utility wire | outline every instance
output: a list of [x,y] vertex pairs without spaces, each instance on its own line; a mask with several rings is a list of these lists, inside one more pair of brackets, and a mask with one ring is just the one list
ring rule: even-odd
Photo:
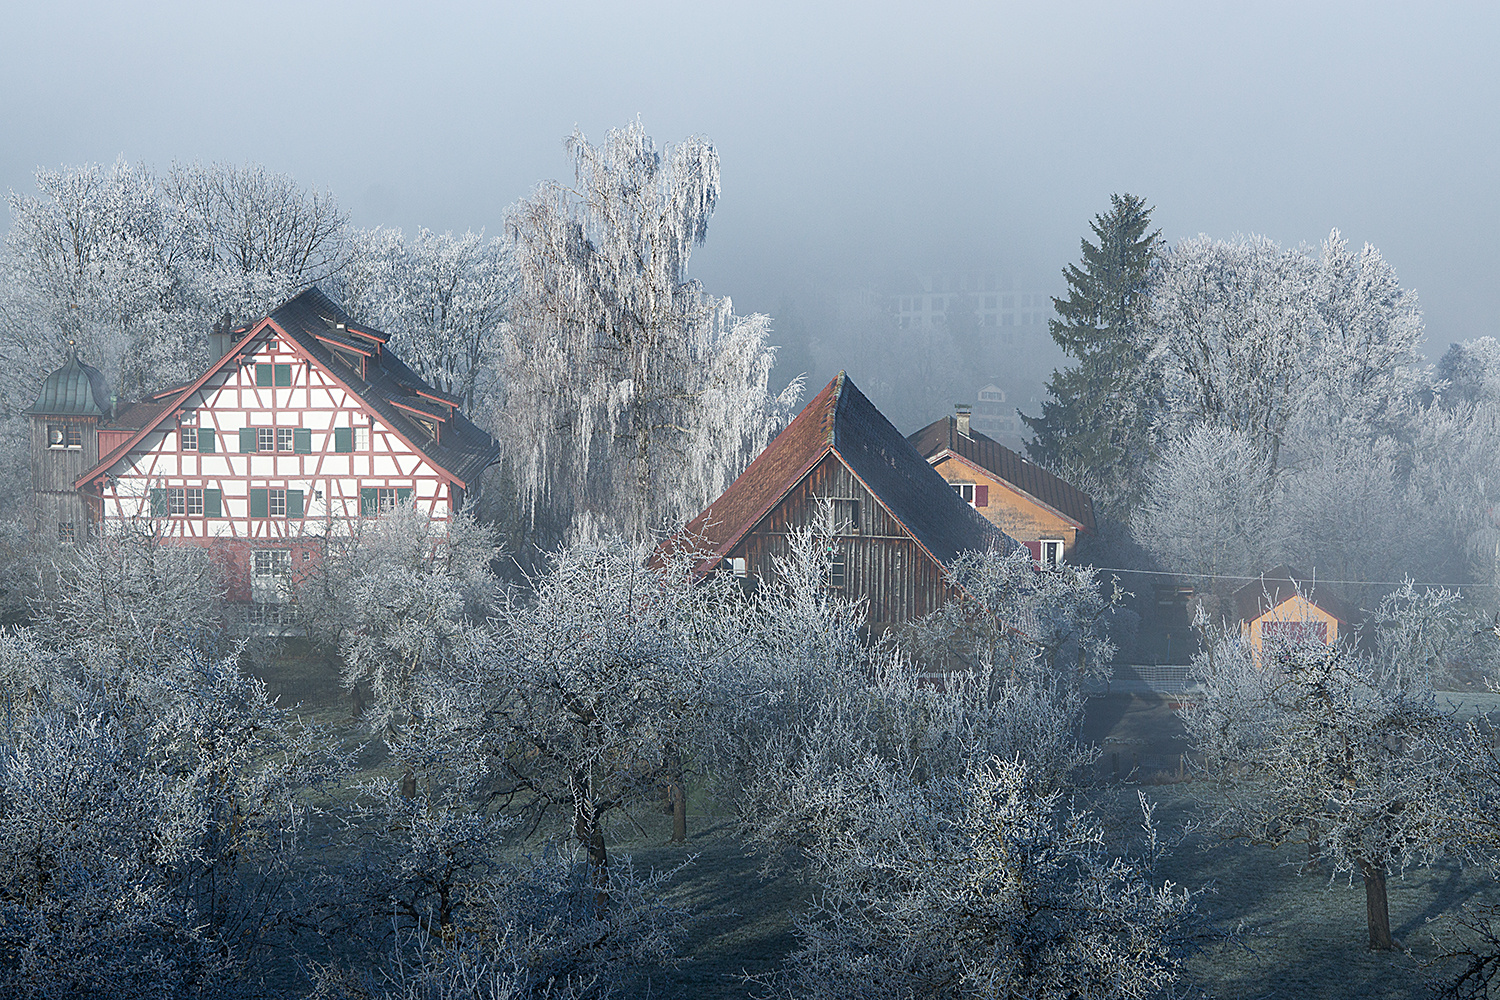
[[[1264,575],[1246,576],[1146,570],[1114,567],[1093,566],[1089,567],[1099,572],[1120,573],[1182,578],[1241,581],[1249,582],[1266,579]],[[1403,586],[1407,581],[1373,581],[1326,579],[1319,581],[1313,578],[1298,583],[1314,584],[1318,582],[1341,585],[1376,586]],[[1413,586],[1423,587],[1464,588],[1488,588],[1493,589],[1498,585],[1487,583],[1440,583],[1412,581]]]

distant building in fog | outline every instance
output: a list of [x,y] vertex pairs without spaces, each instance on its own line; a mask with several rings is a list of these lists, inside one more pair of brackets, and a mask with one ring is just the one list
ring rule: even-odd
[[982,327],[994,328],[999,343],[1016,344],[1048,336],[1047,322],[1053,315],[1052,296],[1042,289],[1021,284],[1011,278],[992,273],[942,274],[918,277],[905,288],[896,289],[889,297],[888,308],[902,327],[928,327],[946,325],[953,314],[963,310],[974,315]]

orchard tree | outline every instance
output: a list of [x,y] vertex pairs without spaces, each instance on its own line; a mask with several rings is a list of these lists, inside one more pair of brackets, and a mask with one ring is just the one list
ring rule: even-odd
[[345,686],[353,692],[357,715],[368,704],[370,725],[378,730],[412,714],[418,681],[423,673],[438,669],[482,638],[476,631],[497,598],[497,585],[489,564],[500,552],[492,530],[480,524],[465,510],[438,522],[408,500],[374,521],[360,521],[353,536],[326,539],[322,557],[293,584],[299,618],[311,639],[330,655],[337,650]]
[[771,321],[765,316],[737,316],[728,299],[710,296],[686,273],[692,250],[704,241],[720,190],[718,153],[707,141],[695,137],[661,151],[636,121],[593,145],[578,131],[566,143],[575,167],[574,187],[548,181],[510,212],[506,233],[514,248],[515,282],[501,361],[505,396],[501,439],[512,443],[512,456],[528,504],[550,504],[564,521],[583,509],[612,519],[634,540],[690,518],[723,490],[787,419],[800,390],[800,378],[778,397],[766,389],[774,352],[766,345]]
[[1038,417],[1022,417],[1036,437],[1027,449],[1030,457],[1045,464],[1116,470],[1111,487],[1132,497],[1139,488],[1139,477],[1155,452],[1154,429],[1158,390],[1154,372],[1148,361],[1151,343],[1142,336],[1141,321],[1161,236],[1150,228],[1152,209],[1137,195],[1111,195],[1111,209],[1090,222],[1095,241],[1081,240],[1081,262],[1063,269],[1069,290],[1067,298],[1054,300],[1057,317],[1049,322],[1051,337],[1076,364],[1054,374],[1047,387],[1050,395]]
[[[487,644],[455,662],[432,688],[421,714],[430,725],[450,727],[455,739],[481,749],[493,763],[490,797],[535,830],[548,814],[564,813],[578,846],[587,852],[601,908],[608,898],[607,823],[641,806],[661,802],[660,786],[682,782],[686,756],[702,742],[699,734],[724,661],[744,655],[730,601],[732,584],[719,578],[695,583],[683,565],[647,566],[648,550],[615,540],[566,547],[553,556],[549,570],[532,581],[529,596],[509,594],[492,615]],[[685,796],[676,804],[679,833],[685,833]]]
[[1258,664],[1241,638],[1205,627],[1205,650],[1194,660],[1194,673],[1205,685],[1202,699],[1184,710],[1183,719],[1213,793],[1207,801],[1207,831],[1263,845],[1305,844],[1310,858],[1328,863],[1334,872],[1360,876],[1365,886],[1370,948],[1394,949],[1386,887],[1387,875],[1430,860],[1455,845],[1449,807],[1460,798],[1454,770],[1437,748],[1457,741],[1461,727],[1435,703],[1430,674],[1458,627],[1455,596],[1445,591],[1420,593],[1409,583],[1383,601],[1374,616],[1376,652],[1367,655],[1344,643],[1328,645],[1310,634],[1266,641]]

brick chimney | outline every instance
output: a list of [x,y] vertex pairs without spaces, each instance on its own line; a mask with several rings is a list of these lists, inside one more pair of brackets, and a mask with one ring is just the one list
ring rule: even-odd
[[958,433],[964,437],[970,437],[971,404],[961,403],[955,403],[956,414],[956,418]]

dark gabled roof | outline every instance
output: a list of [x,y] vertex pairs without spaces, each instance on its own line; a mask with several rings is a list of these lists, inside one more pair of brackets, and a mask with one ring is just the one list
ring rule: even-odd
[[714,567],[826,454],[835,453],[929,554],[947,568],[961,551],[1011,547],[1015,544],[977,513],[933,470],[843,372],[827,385],[712,504],[689,523],[678,539],[691,539],[699,560],[699,571]]
[[1252,621],[1299,593],[1310,602],[1342,622],[1349,624],[1359,621],[1358,611],[1325,585],[1319,588],[1307,574],[1284,565],[1270,570],[1235,591],[1232,598],[1240,621]]
[[1024,494],[1090,533],[1096,529],[1092,500],[1088,495],[1047,470],[1026,460],[1022,456],[982,433],[972,430],[968,436],[958,433],[956,417],[950,415],[928,425],[906,438],[925,459],[930,459],[944,451],[949,450],[989,472]]
[[[365,377],[344,362],[336,362],[332,350],[317,338],[349,339],[337,326],[354,323],[345,312],[317,288],[310,288],[277,308],[266,319],[286,335],[430,461],[465,486],[472,486],[484,469],[498,460],[500,444],[455,408],[441,423],[438,441],[434,443],[414,412],[430,413],[436,406],[417,392],[442,398],[445,394],[432,389],[392,353],[382,348],[365,366]],[[180,388],[170,400],[158,393],[162,408],[151,424],[176,410],[184,400],[233,358],[253,349],[260,337],[245,336],[196,381]],[[99,475],[139,441],[149,426],[144,423],[138,432],[77,481],[79,485]],[[364,350],[375,353],[377,336],[361,345]]]
[[70,349],[66,363],[48,375],[29,414],[55,416],[106,416],[110,411],[109,390],[105,377],[99,370],[79,361],[76,350]]
[[340,323],[366,331],[371,329],[357,323],[314,286],[276,309],[270,317],[274,324],[298,342],[299,346],[345,383],[387,423],[399,431],[428,458],[463,483],[472,485],[483,470],[496,461],[501,450],[498,442],[455,408],[442,425],[437,444],[433,444],[413,416],[406,415],[394,402],[425,412],[431,405],[416,394],[416,387],[427,388],[426,383],[389,350],[381,348],[378,360],[368,363],[364,379],[354,369],[335,361],[331,350],[316,337],[340,333],[335,326]]

